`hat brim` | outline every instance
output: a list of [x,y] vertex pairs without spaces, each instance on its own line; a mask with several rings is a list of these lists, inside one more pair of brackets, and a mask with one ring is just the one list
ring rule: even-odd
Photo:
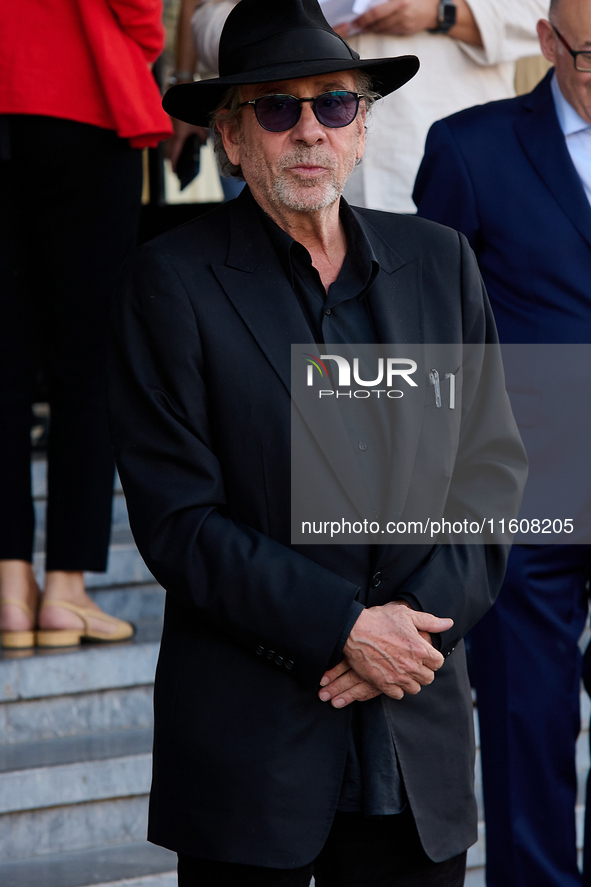
[[374,90],[382,96],[388,95],[402,86],[414,76],[420,67],[417,56],[408,55],[391,58],[365,60],[359,59],[349,61],[341,59],[308,60],[300,62],[289,61],[282,64],[268,65],[248,72],[173,86],[164,94],[163,105],[166,112],[173,117],[191,124],[207,127],[212,113],[219,105],[225,93],[231,86],[271,82],[351,70],[362,70],[372,77]]

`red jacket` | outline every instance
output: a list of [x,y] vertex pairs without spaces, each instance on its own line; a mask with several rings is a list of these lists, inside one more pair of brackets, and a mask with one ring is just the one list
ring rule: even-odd
[[137,148],[155,145],[171,133],[170,120],[161,107],[161,96],[147,64],[156,60],[163,47],[164,31],[161,21],[162,0],[15,0],[0,0],[0,114],[32,114],[70,119],[113,130]]

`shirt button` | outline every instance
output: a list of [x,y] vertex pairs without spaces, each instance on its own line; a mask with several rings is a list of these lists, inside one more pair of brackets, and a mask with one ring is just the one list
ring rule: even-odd
[[331,315],[331,309],[329,308],[324,311],[325,315]]
[[376,588],[380,586],[383,577],[382,576],[381,572],[378,572],[372,577],[371,582],[371,587]]
[[359,449],[363,451],[367,450],[367,443],[363,441],[359,441],[358,445]]

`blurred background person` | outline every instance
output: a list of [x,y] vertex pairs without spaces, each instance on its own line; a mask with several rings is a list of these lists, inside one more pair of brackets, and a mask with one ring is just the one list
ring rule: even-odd
[[[142,148],[155,145],[171,132],[150,67],[162,48],[161,0],[51,0],[33,4],[1,0],[0,63],[0,636],[3,647],[64,646],[79,643],[81,635],[94,640],[119,640],[132,635],[132,625],[104,614],[85,592],[83,571],[105,571],[109,541],[114,470],[106,420],[104,388],[105,333],[112,285],[125,255],[134,245],[141,201],[142,181]],[[39,593],[33,569],[34,516],[30,474],[32,402],[40,368],[49,396],[51,414],[48,447],[48,497],[44,591],[38,617]]]
[[363,161],[350,177],[344,196],[353,204],[377,209],[411,213],[415,211],[411,195],[429,127],[436,120],[472,105],[514,96],[515,63],[518,58],[540,54],[535,22],[546,13],[547,0],[441,0],[390,0],[375,6],[350,24],[336,29],[363,58],[416,54],[422,63],[419,72],[404,94],[388,96],[380,104],[368,128],[367,148]]
[[[466,110],[435,124],[430,131],[414,194],[419,214],[464,232],[476,253],[495,316],[501,342],[522,344],[515,367],[507,362],[507,385],[531,466],[520,517],[533,518],[571,517],[582,544],[513,545],[503,588],[493,608],[471,632],[473,669],[480,723],[486,830],[488,887],[581,887],[577,860],[575,809],[577,790],[575,755],[579,727],[581,657],[578,644],[587,619],[591,553],[588,542],[591,519],[591,474],[589,468],[589,348],[532,349],[531,345],[591,343],[591,3],[587,0],[552,0],[549,16],[537,24],[542,51],[554,67],[531,94]],[[587,654],[587,680],[591,685],[591,653]]]
[[[232,0],[181,0],[177,22],[175,53],[175,68],[169,80],[169,86],[193,81],[197,69],[203,78],[218,77],[218,52],[220,35],[229,12],[237,4]],[[193,139],[204,145],[210,132],[207,128],[195,126],[171,117],[175,134],[167,144],[167,152],[173,171],[178,172],[179,161],[186,147],[188,139]],[[238,196],[244,186],[243,181],[220,174],[220,180],[225,200]]]

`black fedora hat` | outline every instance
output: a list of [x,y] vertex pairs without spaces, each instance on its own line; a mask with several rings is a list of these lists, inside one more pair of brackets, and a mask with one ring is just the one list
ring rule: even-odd
[[374,89],[383,96],[393,92],[413,77],[420,64],[415,56],[363,60],[332,29],[325,19],[317,0],[240,0],[228,15],[220,40],[218,78],[177,85],[166,91],[162,106],[171,116],[195,125],[208,126],[209,118],[230,86],[277,81],[356,69],[364,70],[372,79]]

